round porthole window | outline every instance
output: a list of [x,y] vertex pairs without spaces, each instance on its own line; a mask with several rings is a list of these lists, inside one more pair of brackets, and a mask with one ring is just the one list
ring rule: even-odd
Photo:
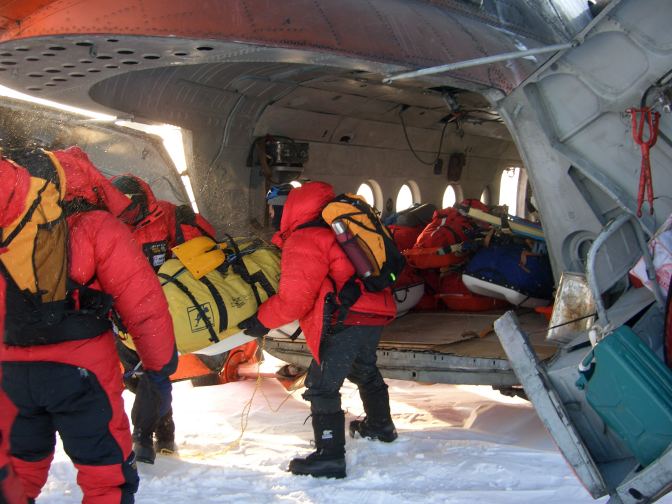
[[362,183],[359,187],[356,194],[363,197],[368,204],[372,206],[375,204],[373,190],[370,185],[366,183]]
[[456,203],[457,197],[456,192],[452,185],[448,185],[444,192],[442,203],[442,208],[447,208],[452,207]]

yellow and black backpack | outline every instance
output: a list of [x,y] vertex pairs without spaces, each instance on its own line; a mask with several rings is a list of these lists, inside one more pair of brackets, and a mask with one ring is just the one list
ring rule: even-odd
[[6,315],[4,341],[7,345],[26,346],[56,343],[62,341],[83,339],[96,336],[111,327],[107,317],[112,301],[110,296],[85,286],[75,285],[68,279],[68,229],[62,204],[66,188],[65,176],[59,161],[51,152],[40,149],[2,151],[3,160],[24,167],[31,175],[29,188],[23,213],[11,224],[1,229],[0,240],[0,271],[6,279]]
[[336,314],[337,326],[341,326],[345,320],[351,307],[355,304],[362,294],[360,283],[368,292],[379,292],[394,285],[405,264],[405,260],[388,230],[381,221],[378,214],[361,196],[347,193],[337,196],[324,207],[320,219],[301,225],[297,228],[318,227],[330,227],[336,235],[337,241],[355,268],[355,273],[341,288],[336,294],[338,301],[332,308]]
[[390,233],[380,220],[378,212],[369,205],[361,196],[346,193],[338,196],[325,206],[322,212],[322,218],[333,230],[337,236],[337,240],[355,267],[358,276],[366,289],[372,292],[378,292],[394,285],[405,264],[404,258],[394,241]]

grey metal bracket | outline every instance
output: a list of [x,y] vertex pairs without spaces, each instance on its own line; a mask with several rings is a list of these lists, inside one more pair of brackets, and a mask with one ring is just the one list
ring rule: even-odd
[[664,296],[660,287],[656,280],[655,270],[652,259],[648,250],[648,245],[642,228],[638,220],[631,214],[627,213],[623,213],[607,225],[594,241],[588,253],[586,268],[587,279],[594,296],[599,318],[603,326],[608,325],[608,319],[607,310],[602,299],[602,289],[600,285],[600,280],[596,272],[598,255],[603,245],[625,225],[630,223],[635,233],[636,240],[643,257],[646,265],[647,275],[654,285],[654,296],[659,306],[664,307],[665,305]]

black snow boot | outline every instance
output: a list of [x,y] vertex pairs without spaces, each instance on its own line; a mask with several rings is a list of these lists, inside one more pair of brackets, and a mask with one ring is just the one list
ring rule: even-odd
[[315,438],[316,451],[305,458],[296,458],[290,461],[289,471],[297,475],[309,475],[314,477],[337,478],[346,478],[345,454],[344,413],[340,412],[331,414],[313,414],[312,420]]
[[165,454],[169,455],[177,452],[177,446],[175,443],[175,425],[173,420],[172,409],[161,418],[155,430],[155,438],[154,447],[156,452],[160,454]]
[[388,422],[379,424],[373,423],[367,416],[364,419],[351,421],[349,427],[350,436],[354,438],[357,432],[362,438],[375,439],[388,443],[394,441],[398,436],[394,423],[390,419]]
[[398,436],[396,429],[390,414],[389,397],[386,385],[384,388],[379,389],[374,392],[366,392],[360,389],[360,394],[366,415],[364,419],[351,421],[349,425],[349,430],[350,436],[354,438],[356,433],[359,433],[362,438],[375,439],[388,443],[394,441]]
[[150,464],[154,464],[156,455],[153,444],[152,433],[145,433],[136,429],[134,431],[132,436],[133,440],[133,450],[135,453],[137,461]]

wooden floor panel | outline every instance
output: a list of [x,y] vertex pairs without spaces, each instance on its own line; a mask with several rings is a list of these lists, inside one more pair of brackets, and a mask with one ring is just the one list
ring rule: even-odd
[[[494,321],[502,315],[503,311],[473,313],[459,312],[422,312],[410,313],[394,321],[384,329],[379,348],[416,350],[428,350],[467,357],[494,358],[505,359],[506,355],[493,328]],[[522,329],[527,332],[539,357],[544,359],[554,354],[557,346],[545,340],[546,329],[548,325],[545,317],[531,310],[523,309],[517,313]]]

